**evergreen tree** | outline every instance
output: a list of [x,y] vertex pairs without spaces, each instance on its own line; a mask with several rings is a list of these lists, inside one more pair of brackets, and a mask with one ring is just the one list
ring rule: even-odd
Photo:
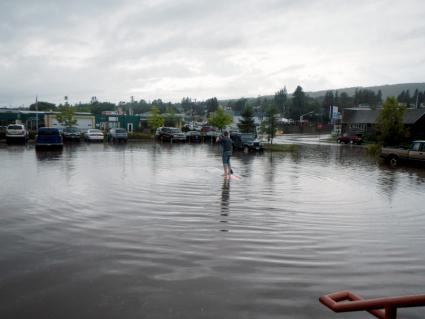
[[382,91],[380,90],[378,90],[377,97],[376,99],[377,105],[381,105],[383,101],[382,100]]
[[274,102],[277,107],[278,111],[279,111],[281,116],[284,117],[287,115],[286,112],[287,94],[286,85],[284,88],[275,93],[274,98]]
[[193,104],[192,100],[188,97],[186,97],[182,99],[181,103],[181,107],[182,107],[184,112],[191,112],[193,109]]
[[212,97],[214,98],[207,99],[205,103],[206,104],[207,114],[209,114],[216,111],[217,110],[219,106],[218,101],[216,97]]
[[334,96],[333,91],[327,91],[324,98],[322,105],[324,108],[329,109],[330,106],[332,106],[336,105],[334,100]]
[[406,91],[405,102],[407,107],[409,107],[411,100],[410,91],[408,88]]
[[418,103],[416,107],[421,107],[421,104],[425,102],[425,90],[423,93],[421,92],[418,93]]
[[418,89],[415,89],[415,91],[411,101],[411,103],[415,105],[415,107],[416,107],[419,95],[419,93]]
[[34,111],[38,110],[39,111],[55,111],[57,108],[55,104],[47,102],[39,101],[36,103],[31,104],[29,108],[30,110]]
[[254,113],[252,107],[248,106],[247,105],[241,113],[242,118],[240,120],[238,124],[238,126],[239,130],[243,133],[250,133],[255,132],[255,128]]
[[97,100],[93,100],[89,105],[90,107],[90,112],[95,115],[100,115],[102,112],[107,111],[115,111],[116,109],[116,104],[108,102],[98,102]]
[[342,92],[339,97],[339,106],[342,106],[340,107],[345,108],[353,106],[353,100],[346,92]]
[[334,101],[334,105],[337,106],[339,106],[340,102],[339,99],[339,95],[338,91],[335,91]]
[[178,123],[178,119],[176,115],[175,116],[175,111],[174,107],[168,106],[166,109],[166,111],[163,116],[164,123],[163,124],[164,126],[171,127],[175,127]]
[[297,86],[297,87],[293,94],[292,101],[292,106],[293,106],[291,117],[293,118],[297,118],[304,113],[305,113],[306,103],[306,96],[301,86]]
[[240,112],[245,108],[247,101],[247,99],[245,98],[240,98],[234,103],[232,109],[236,112]]

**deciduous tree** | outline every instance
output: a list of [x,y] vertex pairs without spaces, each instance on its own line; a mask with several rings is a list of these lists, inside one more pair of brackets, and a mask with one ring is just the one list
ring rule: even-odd
[[153,133],[157,128],[162,126],[164,123],[164,118],[160,113],[160,111],[158,107],[156,106],[152,106],[148,118],[148,125]]
[[232,116],[229,114],[225,112],[223,108],[219,107],[218,109],[209,116],[208,121],[209,124],[218,128],[221,130],[227,125],[231,124],[232,122]]
[[261,131],[266,134],[267,134],[267,137],[271,144],[273,143],[273,138],[275,137],[278,125],[278,118],[277,120],[278,111],[275,105],[272,102],[266,110],[265,114],[265,118],[261,124]]
[[376,125],[378,141],[382,144],[387,145],[398,145],[403,139],[405,135],[406,131],[403,120],[406,107],[398,103],[395,97],[389,97],[384,103],[382,108],[378,116]]
[[76,125],[77,124],[77,120],[75,118],[74,113],[74,108],[70,106],[63,106],[61,109],[60,113],[56,115],[56,118],[58,122],[62,125],[66,127],[71,127]]

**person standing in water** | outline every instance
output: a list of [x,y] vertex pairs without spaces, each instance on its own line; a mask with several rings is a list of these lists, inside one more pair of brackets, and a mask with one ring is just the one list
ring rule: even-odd
[[229,134],[226,130],[223,137],[221,136],[217,137],[216,142],[221,144],[222,148],[222,157],[224,172],[224,177],[229,179],[232,172],[232,171],[230,163],[230,158],[232,154],[233,145],[233,141],[230,139]]

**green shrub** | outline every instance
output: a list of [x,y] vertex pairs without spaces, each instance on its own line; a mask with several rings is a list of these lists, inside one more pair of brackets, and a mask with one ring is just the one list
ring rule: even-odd
[[376,157],[380,155],[381,151],[381,145],[379,144],[370,144],[366,145],[366,151],[368,155],[374,156]]

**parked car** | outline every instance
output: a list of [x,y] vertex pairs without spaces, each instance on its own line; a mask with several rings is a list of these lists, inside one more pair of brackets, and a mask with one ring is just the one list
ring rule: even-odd
[[127,131],[123,128],[111,128],[109,131],[107,136],[108,142],[122,142],[126,143],[128,139],[128,135]]
[[339,143],[343,143],[348,144],[348,143],[352,144],[356,144],[359,145],[363,143],[363,137],[360,135],[342,135],[337,138],[337,142]]
[[44,127],[38,129],[37,134],[35,140],[35,146],[38,151],[38,149],[49,148],[62,148],[63,146],[63,140],[59,130],[56,128],[48,128]]
[[251,133],[231,133],[230,136],[233,142],[233,146],[235,149],[251,151],[264,151],[264,148],[262,144],[258,139],[257,141],[255,134]]
[[21,142],[25,143],[28,139],[28,133],[24,125],[20,124],[11,124],[7,126],[5,134],[6,140],[8,144],[14,142]]
[[186,141],[186,136],[180,129],[173,127],[161,127],[157,129],[156,133],[156,137],[162,141],[179,141],[181,142]]
[[81,138],[81,133],[79,129],[80,128],[74,127],[65,127],[62,132],[64,142],[65,141],[75,141],[80,142]]
[[97,141],[97,142],[105,140],[104,139],[104,135],[102,131],[98,129],[88,129],[84,134],[84,139],[86,142]]
[[206,134],[207,132],[216,131],[216,129],[214,127],[210,126],[202,126],[200,130],[200,132]]
[[392,167],[396,167],[400,161],[412,161],[421,162],[425,163],[425,140],[417,140],[413,141],[409,148],[404,148],[384,147],[382,148],[380,156],[389,163]]
[[186,141],[191,142],[200,142],[201,140],[201,136],[200,132],[195,130],[191,130],[191,131],[186,132]]

